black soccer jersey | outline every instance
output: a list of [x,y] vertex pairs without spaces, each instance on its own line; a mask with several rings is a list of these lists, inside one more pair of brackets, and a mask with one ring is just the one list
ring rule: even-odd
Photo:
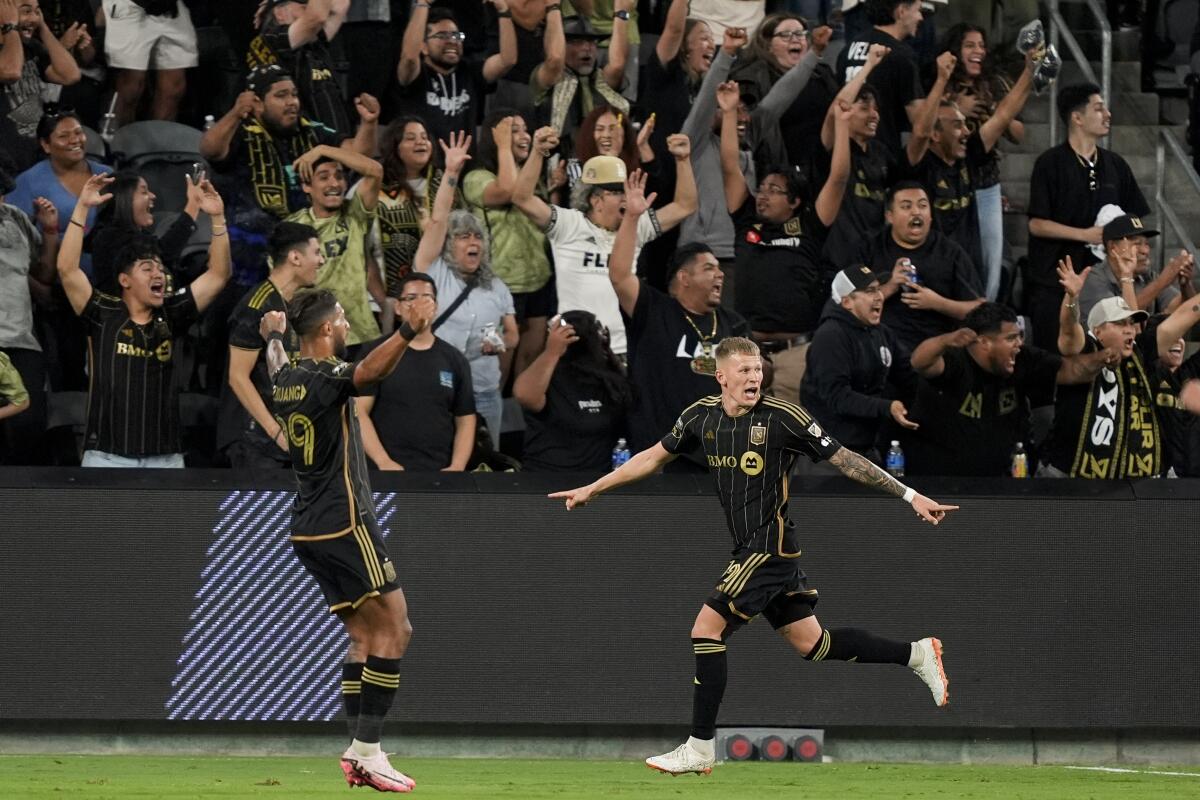
[[801,406],[766,395],[749,411],[738,417],[730,417],[723,409],[720,396],[704,397],[686,409],[661,443],[672,454],[699,453],[707,463],[735,542],[734,552],[745,549],[785,557],[801,555],[795,538],[795,527],[788,515],[788,486],[790,473],[798,455],[806,455],[815,461],[827,460],[842,447]]
[[[272,383],[267,370],[264,342],[259,329],[262,317],[269,311],[287,312],[286,302],[273,283],[268,278],[244,295],[229,317],[229,343],[232,348],[259,352],[250,374],[251,380],[267,410],[272,409]],[[271,435],[275,430],[264,431],[242,405],[229,385],[227,373],[222,390],[217,433],[217,448],[222,450],[241,439],[258,448],[270,450],[275,447]],[[299,354],[299,337],[289,325],[284,334],[283,344],[290,359],[295,360]]]
[[293,536],[333,538],[347,534],[364,522],[375,525],[375,512],[367,474],[367,465],[353,398],[359,392],[352,379],[355,365],[335,358],[320,361],[301,359],[280,369],[273,381],[273,411],[287,434],[292,465],[298,482],[292,525]]
[[169,297],[146,324],[133,322],[124,300],[95,290],[80,316],[88,323],[90,388],[85,448],[133,458],[181,453],[178,389],[173,385],[173,338],[183,333],[199,314],[190,288]]

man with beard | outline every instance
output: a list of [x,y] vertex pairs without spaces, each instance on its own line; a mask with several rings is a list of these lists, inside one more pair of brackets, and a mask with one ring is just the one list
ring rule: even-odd
[[[227,380],[222,389],[217,441],[217,449],[224,452],[233,467],[257,470],[287,467],[287,438],[270,411],[271,390],[259,327],[263,316],[270,311],[287,311],[288,304],[299,289],[312,287],[317,280],[318,271],[325,261],[317,231],[310,226],[284,221],[275,227],[270,240],[272,270],[268,278],[244,295],[230,317],[228,368]],[[289,355],[299,354],[299,342],[291,329],[285,332],[284,345]]]
[[[966,118],[953,102],[928,103],[929,115],[915,122],[907,149],[909,161],[931,200],[934,223],[940,232],[959,244],[966,250],[979,274],[981,286],[984,280],[978,209],[975,200],[975,176],[1000,138],[1023,107],[1030,94],[1036,65],[1032,53],[1027,54],[1025,68],[1013,87],[997,105],[991,116],[972,133]],[[957,60],[951,53],[942,53],[938,59],[938,77],[928,96],[941,98]]]
[[482,62],[463,61],[463,46],[465,37],[451,11],[443,8],[431,9],[428,2],[414,2],[404,35],[397,70],[398,89],[394,92],[393,115],[416,115],[424,121],[431,141],[448,140],[457,131],[474,132],[488,85],[493,84],[516,64],[518,55],[516,34],[507,0],[488,0],[495,6],[498,17],[500,50]]
[[[721,306],[724,275],[711,249],[699,243],[680,246],[668,262],[669,292],[664,293],[637,276],[634,269],[642,215],[649,213],[654,195],[645,196],[646,175],[637,172],[625,182],[625,210],[607,262],[609,280],[617,297],[628,338],[629,377],[635,388],[635,405],[629,416],[630,446],[637,451],[651,445],[678,414],[678,410],[713,391],[716,366],[714,348],[724,337],[748,335],[748,325],[739,315]],[[679,471],[703,471],[704,463],[683,458],[673,462],[670,468]]]
[[916,427],[907,417],[908,411],[901,397],[911,397],[916,383],[907,352],[898,343],[895,336],[882,321],[883,299],[878,276],[867,267],[861,265],[843,270],[834,277],[831,289],[832,302],[826,305],[807,354],[807,366],[800,388],[801,404],[820,421],[838,441],[878,463],[880,453],[875,449],[881,426],[888,418],[905,428]]
[[247,90],[241,93],[233,107],[202,135],[199,150],[215,171],[214,179],[223,196],[229,198],[230,232],[235,264],[234,283],[243,290],[258,285],[266,276],[266,242],[275,223],[309,204],[292,164],[304,153],[320,145],[347,146],[366,156],[374,152],[379,108],[374,98],[364,95],[357,100],[361,124],[357,136],[351,141],[322,123],[309,120],[304,115],[295,80],[277,64],[253,69],[247,78]]
[[[318,233],[325,263],[318,274],[316,287],[332,290],[339,299],[350,325],[349,344],[356,345],[379,337],[380,329],[371,307],[371,295],[381,304],[385,302],[382,279],[374,262],[368,265],[365,252],[366,238],[375,219],[383,170],[378,162],[351,150],[327,145],[318,145],[295,160],[294,167],[310,202],[309,207],[295,212],[286,220],[314,227]],[[347,200],[347,170],[352,170],[362,176],[355,194]]]
[[305,111],[312,117],[345,137],[352,135],[353,129],[345,98],[333,71],[334,59],[331,54],[329,43],[337,34],[345,19],[349,3],[337,3],[332,0],[271,0],[259,19],[260,33],[251,43],[247,56],[248,66],[253,67],[279,64],[296,82]]
[[566,43],[564,69],[553,84],[547,82],[548,75],[537,69],[530,80],[538,126],[551,126],[559,133],[564,153],[575,154],[574,135],[584,117],[595,107],[607,105],[617,113],[629,115],[631,103],[620,93],[623,83],[628,44],[629,8],[633,6],[626,0],[616,0],[619,15],[614,18],[606,66],[598,70],[598,42],[605,37],[594,29],[584,16],[564,17],[563,28]]
[[9,122],[0,129],[0,149],[6,153],[14,173],[25,170],[40,157],[35,131],[44,111],[41,96],[44,83],[71,85],[80,81],[81,71],[68,49],[77,44],[86,32],[74,27],[65,34],[66,48],[54,35],[41,16],[38,0],[0,0],[0,110]]
[[923,341],[912,354],[911,365],[922,378],[911,415],[914,424],[901,433],[908,474],[938,475],[1001,476],[1009,474],[1012,453],[1017,442],[1022,442],[1033,459],[1037,454],[1031,452],[1030,419],[1032,403],[1053,393],[1054,387],[1090,383],[1110,354],[1099,352],[1065,358],[1026,345],[1014,311],[1002,305],[988,301],[969,313],[958,330]]
[[[1080,321],[1078,301],[1084,278],[1067,258],[1057,266],[1064,297],[1060,310],[1059,350],[1066,355],[1102,351],[1105,357],[1098,375],[1084,384],[1060,388],[1056,396],[1054,421],[1037,476],[1103,479],[1157,477],[1164,474],[1164,433],[1155,396],[1161,372],[1166,371],[1158,355],[1168,352],[1200,319],[1200,302],[1190,299],[1154,327],[1138,328],[1148,317],[1147,312],[1131,307],[1123,297],[1109,297],[1097,302],[1088,315],[1086,332]],[[1197,414],[1200,404],[1180,402],[1178,406]]]
[[200,182],[203,198],[199,206],[213,221],[207,271],[180,292],[166,296],[166,276],[156,240],[152,236],[136,235],[116,258],[121,297],[114,297],[95,290],[79,265],[85,223],[90,209],[113,199],[102,191],[115,179],[98,174],[87,181],[76,204],[59,251],[57,269],[63,290],[73,310],[89,324],[90,387],[83,467],[184,467],[180,435],[178,387],[173,379],[173,339],[185,332],[223,288],[230,274],[230,253],[222,199],[207,179]]
[[886,228],[860,245],[858,260],[877,273],[888,273],[892,276],[881,288],[885,298],[884,319],[905,348],[911,350],[926,339],[951,331],[974,307],[983,302],[983,291],[975,266],[963,248],[936,230],[932,230],[930,205],[927,192],[918,182],[901,180],[890,189],[886,204]]
[[[275,414],[285,431],[297,486],[290,536],[295,555],[319,585],[330,610],[345,626],[349,642],[342,669],[343,701],[353,740],[340,759],[345,779],[351,787],[366,785],[380,791],[406,793],[415,788],[415,781],[393,768],[380,746],[383,724],[398,688],[400,663],[412,636],[405,598],[383,539],[368,478],[355,398],[390,375],[409,345],[432,321],[434,304],[427,298],[411,304],[399,330],[355,364],[343,361],[349,327],[344,311],[331,291],[315,290],[299,294],[290,309],[290,327],[282,311],[267,312],[262,321]],[[281,341],[288,326],[300,337],[300,357],[292,364]]]

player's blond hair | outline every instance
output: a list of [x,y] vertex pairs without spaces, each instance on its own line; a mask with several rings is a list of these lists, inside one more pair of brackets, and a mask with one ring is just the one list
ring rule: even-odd
[[743,355],[756,356],[760,355],[760,349],[756,343],[746,337],[728,337],[721,340],[716,347],[714,355],[717,360],[723,360],[734,355]]

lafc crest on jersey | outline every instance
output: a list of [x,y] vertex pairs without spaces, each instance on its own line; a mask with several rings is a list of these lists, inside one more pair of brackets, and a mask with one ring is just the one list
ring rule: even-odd
[[755,425],[750,427],[749,436],[749,440],[752,445],[762,445],[765,443],[766,435],[766,427],[762,425]]

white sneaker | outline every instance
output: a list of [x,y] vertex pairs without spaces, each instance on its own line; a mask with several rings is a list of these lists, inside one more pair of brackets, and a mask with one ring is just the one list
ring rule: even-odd
[[415,787],[415,781],[397,770],[388,761],[387,754],[382,752],[369,757],[359,756],[352,749],[343,754],[343,770],[348,761],[352,764],[363,785],[370,786],[379,791],[405,793],[412,791]]
[[922,659],[919,665],[911,668],[921,678],[931,691],[935,703],[939,708],[947,705],[949,700],[948,687],[948,680],[945,673],[942,660],[943,649],[940,640],[936,638],[924,638],[915,643],[922,655]]
[[340,765],[349,786],[354,787],[365,785],[366,781],[359,775],[357,762],[362,758],[355,753],[352,746],[346,750],[341,759]]
[[674,775],[693,773],[706,775],[710,774],[715,761],[714,757],[706,756],[696,751],[689,743],[685,742],[671,752],[645,759],[647,766],[658,771]]

